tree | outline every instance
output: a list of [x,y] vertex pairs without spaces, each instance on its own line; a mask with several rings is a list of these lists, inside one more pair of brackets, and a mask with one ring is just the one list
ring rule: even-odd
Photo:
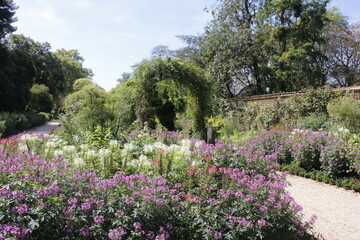
[[83,66],[84,59],[77,50],[73,49],[70,50],[60,49],[55,52],[54,53],[57,58],[60,62],[61,67],[64,75],[65,80],[64,87],[65,85],[65,90],[64,94],[71,92],[72,90],[71,88],[75,81],[76,80],[82,78],[86,78],[91,79],[93,75],[91,69],[85,68]]
[[131,78],[131,73],[125,72],[124,72],[120,75],[122,76],[118,79],[117,80],[118,83],[120,84],[125,82]]
[[49,92],[49,88],[43,84],[34,84],[31,88],[30,90],[31,94],[30,103],[28,107],[28,111],[29,110],[37,112],[51,112],[53,105],[53,97]]
[[219,0],[219,4],[213,10],[214,18],[207,27],[201,49],[207,68],[218,84],[224,97],[233,97],[245,92],[250,94],[259,93],[264,93],[266,88],[270,87],[272,92],[290,91],[299,90],[305,86],[319,86],[325,83],[325,77],[318,62],[323,56],[315,47],[318,43],[323,41],[321,34],[326,8],[327,0],[316,1],[296,0]]
[[190,62],[203,69],[205,69],[206,65],[202,58],[201,57],[201,50],[200,46],[203,41],[203,36],[201,35],[196,36],[188,35],[177,35],[179,36],[175,36],[186,44],[186,46],[177,50],[173,51],[174,58],[175,57],[180,58]]
[[5,38],[6,35],[11,33],[15,31],[17,27],[10,25],[18,20],[14,17],[15,13],[15,12],[18,8],[13,2],[13,0],[0,0],[0,41]]
[[168,57],[172,57],[172,51],[170,50],[168,46],[163,45],[159,45],[155,47],[151,50],[151,58],[154,59],[158,57],[166,58]]
[[328,15],[328,21],[323,31],[326,42],[318,48],[325,53],[326,59],[323,63],[323,69],[327,74],[329,83],[335,86],[345,87],[355,85],[360,83],[360,23],[349,25],[343,15],[335,8],[329,10]]
[[101,130],[104,131],[110,126],[109,122],[114,118],[106,104],[108,95],[108,93],[100,87],[95,84],[89,79],[79,79],[75,81],[74,86],[75,91],[67,96],[65,100],[65,108],[66,114],[72,116],[73,121],[75,125],[80,127],[82,130],[87,131],[94,132],[97,127],[100,126]]

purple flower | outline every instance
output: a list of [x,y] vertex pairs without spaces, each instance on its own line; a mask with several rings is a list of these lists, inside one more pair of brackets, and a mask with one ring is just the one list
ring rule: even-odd
[[121,237],[125,235],[126,232],[125,231],[122,227],[118,227],[118,228],[111,230],[110,231],[108,235],[108,237],[112,240],[117,240],[121,239]]
[[257,221],[257,224],[262,227],[266,225],[266,221],[262,219],[261,219]]
[[245,197],[245,201],[249,201],[250,202],[254,200],[254,197],[251,195],[246,195]]
[[162,199],[157,199],[156,201],[156,205],[164,205],[165,203],[166,202]]
[[97,217],[96,215],[93,219],[95,224],[100,224],[104,222],[105,221],[103,216],[99,215]]
[[154,232],[150,231],[146,234],[146,237],[149,239],[154,239],[155,237],[155,236]]
[[223,237],[221,233],[220,232],[216,232],[215,230],[214,234],[214,238],[217,239],[221,239]]
[[132,225],[136,228],[134,229],[141,229],[141,224],[139,222],[136,222]]
[[124,216],[125,214],[123,211],[119,210],[117,210],[115,214],[116,217],[120,218]]
[[86,228],[84,230],[83,228],[80,232],[80,235],[82,236],[86,236],[85,237],[90,235],[90,230]]
[[68,200],[68,205],[76,205],[78,201],[76,198],[72,198]]
[[175,202],[179,201],[180,199],[178,195],[173,195],[172,197],[171,195],[171,200]]
[[207,202],[209,203],[207,204],[210,204],[212,206],[216,205],[217,203],[216,199],[213,198],[209,198]]
[[22,215],[22,214],[26,214],[28,211],[28,206],[25,204],[21,204],[23,205],[16,206],[12,208],[12,211],[15,213]]
[[129,205],[134,205],[135,203],[135,199],[130,197],[129,198],[125,198],[124,202]]

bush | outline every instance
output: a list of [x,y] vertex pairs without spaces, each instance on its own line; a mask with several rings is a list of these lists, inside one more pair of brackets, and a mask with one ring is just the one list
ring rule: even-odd
[[6,136],[12,135],[25,130],[29,128],[29,122],[25,115],[21,113],[14,113],[4,112],[0,112],[0,121],[4,121],[5,123],[6,130],[5,130],[3,135]]
[[28,112],[24,112],[23,114],[27,119],[29,124],[29,128],[31,128],[39,126],[46,123],[47,121],[46,115],[44,114],[40,114]]
[[327,118],[323,115],[314,113],[310,113],[309,115],[300,119],[301,125],[302,128],[305,129],[317,130],[325,127]]
[[346,96],[335,99],[328,104],[327,107],[328,112],[332,120],[336,123],[340,125],[344,125],[345,127],[353,132],[359,133],[360,131],[360,101],[352,97]]
[[49,89],[46,85],[42,84],[34,84],[30,90],[31,93],[30,104],[28,107],[29,110],[37,112],[43,111],[47,111],[50,112],[53,106],[53,96],[49,93]]
[[0,139],[2,137],[6,130],[6,124],[5,126],[6,121],[4,120],[2,121],[0,121]]

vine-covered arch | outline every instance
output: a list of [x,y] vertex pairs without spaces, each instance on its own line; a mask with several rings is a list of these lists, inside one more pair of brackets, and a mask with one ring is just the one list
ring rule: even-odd
[[170,130],[175,130],[175,125],[176,113],[179,112],[189,111],[194,121],[195,131],[200,133],[204,133],[205,127],[205,118],[208,112],[209,107],[210,93],[211,89],[210,84],[207,80],[203,71],[190,63],[181,59],[166,59],[159,58],[146,61],[138,65],[134,73],[135,78],[139,85],[139,97],[137,105],[136,112],[138,118],[143,125],[147,121],[150,127],[154,127],[156,116],[162,125]]

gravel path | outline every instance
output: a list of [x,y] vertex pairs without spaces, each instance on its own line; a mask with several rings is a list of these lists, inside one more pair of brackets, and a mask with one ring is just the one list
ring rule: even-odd
[[26,133],[33,134],[44,134],[52,132],[55,128],[59,126],[60,123],[55,121],[50,121],[45,124],[28,130],[27,129]]
[[318,218],[314,225],[313,231],[318,235],[320,239],[331,240],[360,240],[360,193],[357,193],[323,183],[317,182],[310,179],[303,178],[296,176],[288,175],[287,178],[291,185],[286,189],[295,200],[299,204],[303,207],[303,212],[305,216],[305,220],[309,220],[314,213]]

